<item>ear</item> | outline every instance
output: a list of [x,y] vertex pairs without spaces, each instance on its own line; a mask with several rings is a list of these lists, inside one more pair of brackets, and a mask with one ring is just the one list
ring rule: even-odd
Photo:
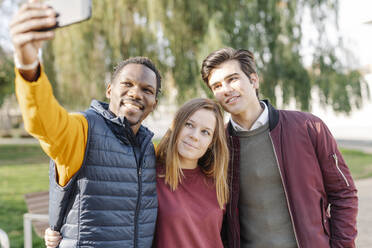
[[111,91],[112,85],[110,82],[107,86],[106,91],[106,96],[109,100],[111,97]]
[[152,110],[153,112],[156,108],[158,103],[158,99],[156,97],[155,101],[155,104],[153,105]]
[[253,86],[253,88],[258,89],[259,87],[259,78],[257,74],[255,73],[251,73],[250,76],[250,80]]

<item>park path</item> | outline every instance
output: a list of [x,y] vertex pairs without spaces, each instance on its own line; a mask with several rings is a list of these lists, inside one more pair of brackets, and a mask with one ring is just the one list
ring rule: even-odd
[[372,178],[367,178],[369,179],[365,179],[357,180],[355,183],[358,190],[359,204],[359,208],[357,221],[358,229],[358,236],[356,242],[356,247],[361,248],[372,248]]
[[[358,234],[356,242],[356,248],[372,248],[372,178],[367,179],[362,179],[355,181],[356,186],[358,190],[358,196],[359,200],[358,207],[359,207],[358,212],[357,222]],[[360,150],[372,154],[372,141],[356,141],[338,140],[338,145],[347,148]]]
[[0,138],[0,145],[19,145],[34,144],[38,144],[38,141],[36,139],[32,138]]

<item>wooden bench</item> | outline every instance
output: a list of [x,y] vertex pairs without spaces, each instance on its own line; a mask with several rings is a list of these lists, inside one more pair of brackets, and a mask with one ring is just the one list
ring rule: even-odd
[[38,236],[43,238],[45,229],[49,227],[48,221],[49,191],[44,191],[46,192],[41,192],[31,193],[24,195],[24,196],[28,211],[28,213],[24,214],[24,248],[32,248],[32,225],[33,225],[35,232]]

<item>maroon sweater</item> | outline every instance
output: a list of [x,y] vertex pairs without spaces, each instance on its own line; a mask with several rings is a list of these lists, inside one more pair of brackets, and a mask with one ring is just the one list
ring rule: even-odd
[[184,169],[183,172],[185,176],[175,191],[173,191],[165,184],[164,177],[157,177],[158,211],[155,239],[154,243],[156,248],[177,247],[191,247],[216,248],[223,247],[220,234],[222,223],[223,213],[218,204],[215,186],[212,180],[204,175],[198,166],[196,169]]

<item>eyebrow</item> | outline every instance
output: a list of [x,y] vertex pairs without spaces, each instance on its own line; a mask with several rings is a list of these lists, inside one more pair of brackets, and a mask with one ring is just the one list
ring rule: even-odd
[[120,80],[120,83],[130,82],[133,83],[142,84],[146,84],[146,85],[142,87],[149,88],[150,88],[154,90],[156,89],[150,84],[143,82],[139,82],[135,80],[129,78],[125,78],[122,80]]
[[[207,129],[211,131],[212,133],[213,131],[214,130],[208,127],[204,127],[202,128]],[[194,121],[190,118],[186,121],[189,121],[193,123],[195,123],[195,121]]]
[[120,80],[120,83],[130,82],[134,82],[132,83],[136,82],[136,81],[129,78],[124,78]]
[[[239,76],[239,73],[233,73],[228,75],[223,79],[224,81],[234,76]],[[216,84],[221,82],[219,81],[214,82],[212,85],[209,86],[211,87]]]

